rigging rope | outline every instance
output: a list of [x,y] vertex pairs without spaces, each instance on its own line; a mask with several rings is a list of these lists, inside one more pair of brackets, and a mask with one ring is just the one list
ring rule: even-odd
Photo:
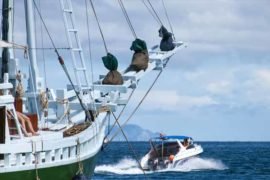
[[[40,97],[40,101],[42,109],[42,110],[44,113],[44,121],[42,123],[44,129],[45,127],[45,125],[48,120],[48,95],[49,97],[48,90],[48,85],[47,81],[46,64],[45,56],[44,45],[44,40],[43,33],[44,35],[42,23],[40,23],[41,42],[42,52],[43,69],[45,84],[45,92],[41,92]],[[40,13],[42,13],[41,10],[41,2],[40,0],[38,1],[39,3]]]
[[104,36],[104,35],[101,28],[100,23],[97,16],[94,6],[93,2],[91,1],[93,0],[89,0],[94,14],[96,20],[99,28],[100,33],[102,37],[103,42],[106,53],[108,54],[108,50]]
[[142,171],[143,171],[145,178],[146,180],[146,176],[145,172],[142,167],[138,159],[138,157],[134,149],[130,143],[129,143],[128,139],[121,126],[114,113],[111,111],[112,114],[116,122],[119,127],[119,128],[121,131],[130,149],[133,153],[138,164]]
[[36,4],[35,0],[33,0],[34,5],[40,17],[41,21],[43,24],[47,33],[52,44],[55,49],[55,53],[57,54],[58,58],[58,60],[64,71],[76,95],[76,97],[77,97],[82,108],[84,110],[88,120],[91,121],[91,117],[89,112],[86,106],[83,102],[78,91],[77,91],[69,74],[63,59],[60,55],[53,40],[45,23],[43,19],[39,9]]
[[165,12],[166,17],[170,27],[173,38],[175,41],[175,38],[172,25],[170,19],[168,15],[167,9],[165,5],[164,0],[162,0],[163,7]]
[[84,166],[83,168],[83,163],[81,162],[80,155],[81,148],[79,138],[77,140],[77,156],[78,170],[76,173],[76,175],[82,175],[83,174]]
[[[45,85],[46,89],[48,87],[47,80],[46,65],[45,57],[44,48],[44,42],[43,33],[44,35],[43,31],[43,27],[41,22],[40,24],[40,30],[41,36],[40,34],[41,38],[42,55],[43,67],[44,74],[45,80]],[[41,1],[39,1],[39,7],[41,10]],[[41,11],[40,9],[40,13],[42,13]]]
[[[93,64],[91,44],[91,40],[90,31],[89,25],[90,23],[89,21],[88,6],[87,0],[85,0],[86,7],[85,5],[86,19],[87,29],[88,41],[89,57],[90,61],[91,77],[91,84],[93,85],[94,81]],[[95,102],[94,95],[94,90],[95,90],[94,86],[92,86],[92,87],[89,93],[90,97],[92,101],[93,108],[96,112],[96,107],[94,103]],[[91,92],[91,90],[93,92],[93,96]]]
[[129,17],[122,1],[123,0],[118,0],[118,2],[125,17],[131,31],[135,39],[137,39],[137,36],[135,32],[134,27],[133,27]]
[[[122,125],[123,128],[132,117],[135,114],[139,107],[147,96],[155,84],[159,78],[163,71],[162,69],[158,74],[157,76],[149,88],[146,93],[143,97],[139,103],[135,108],[131,114],[127,119]],[[107,143],[108,144],[118,135],[119,131],[120,130],[116,131],[114,135],[112,137]],[[169,57],[165,63],[164,62],[164,67],[166,67],[169,62],[170,58]]]
[[[41,51],[46,50],[56,50],[54,49],[61,50],[69,50],[72,48],[66,47],[61,47],[57,48],[53,47],[51,48],[47,47],[49,48],[39,47],[35,47],[37,48],[28,48],[29,50],[33,49],[38,50],[43,50]],[[17,49],[19,48],[15,48],[13,49]]]
[[[12,27],[11,31],[12,35],[12,40],[16,39],[14,37],[14,31],[15,25],[14,27],[15,23],[15,19],[14,21],[15,17],[15,12],[16,14],[15,10],[14,6],[15,8],[15,3],[13,0],[13,8],[12,6],[11,11],[13,11],[12,16],[11,23],[12,21]],[[14,50],[13,52],[14,56],[15,56]]]
[[158,21],[160,24],[160,25],[164,25],[163,24],[160,18],[154,8],[151,2],[149,1],[151,0],[147,0],[147,1],[151,8]]
[[142,0],[141,1],[144,5],[148,11],[152,16],[154,18],[158,25],[161,25],[159,21],[156,17],[148,6],[145,2],[146,1]]
[[[93,66],[92,51],[91,46],[92,48],[91,43],[91,39],[89,25],[89,23],[90,25],[89,20],[88,5],[87,0],[85,0],[86,7],[86,11],[87,27],[88,43],[89,54],[90,64],[91,74],[91,78],[92,84],[94,83],[94,79]],[[93,87],[93,92],[94,90],[94,85]]]
[[[135,108],[131,114],[127,119],[122,125],[123,128],[127,123],[133,116],[136,112],[144,100],[151,90],[158,79],[163,71],[161,70],[157,76],[154,81],[151,85],[149,89],[148,89],[146,93],[143,97],[139,103]],[[120,130],[116,131],[114,135],[112,137],[108,142],[110,142],[117,136],[120,131],[118,131]]]
[[43,19],[40,11],[39,8],[38,8],[36,3],[35,0],[33,0],[34,5],[37,11],[42,23],[44,26],[47,33],[52,44],[54,49],[56,50],[54,51],[58,54],[56,55],[59,55],[57,50],[56,47],[56,46],[51,36],[51,34],[50,34],[48,29]]
[[[122,114],[127,106],[135,90],[136,89],[133,89],[128,98],[127,102],[122,109],[117,118],[118,121],[122,115]],[[104,139],[108,139],[107,138],[115,126],[116,124],[116,120],[110,129],[109,129],[108,133],[105,137]]]

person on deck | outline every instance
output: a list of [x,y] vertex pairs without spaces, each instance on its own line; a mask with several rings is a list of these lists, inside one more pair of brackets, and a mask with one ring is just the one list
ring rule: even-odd
[[[29,118],[30,117],[28,117],[22,113],[21,113],[17,111],[16,112],[17,116],[20,123],[22,127],[23,131],[24,134],[29,137],[33,135],[36,136],[40,134],[34,131],[36,130],[34,130],[31,122]],[[11,119],[13,115],[12,114],[9,110],[7,112],[9,113],[7,114],[9,119]],[[26,125],[28,129],[29,129],[30,133],[27,133],[26,129]]]

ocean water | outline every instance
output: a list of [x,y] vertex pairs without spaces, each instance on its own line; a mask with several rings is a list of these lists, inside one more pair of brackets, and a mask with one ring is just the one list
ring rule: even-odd
[[[182,179],[186,180],[191,179],[244,179],[242,180],[251,179],[270,179],[270,142],[197,142],[203,147],[204,151],[201,155],[190,159],[173,168],[169,168],[165,170],[157,172],[146,172],[145,176],[140,169],[126,142],[115,142],[110,144],[100,153],[95,170],[95,173],[92,179]],[[149,142],[131,142],[132,145],[139,159],[140,158],[149,151]]]

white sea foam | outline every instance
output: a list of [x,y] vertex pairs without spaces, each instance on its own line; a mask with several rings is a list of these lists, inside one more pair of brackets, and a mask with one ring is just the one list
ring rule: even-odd
[[106,173],[123,174],[142,174],[143,172],[138,166],[137,162],[136,161],[132,159],[125,158],[116,163],[117,164],[103,165],[97,166],[95,169],[95,173]]
[[[224,170],[229,168],[219,160],[206,158],[194,157],[189,159],[170,166],[168,168],[158,171],[159,172],[169,172],[167,171],[174,172],[185,172],[193,171],[214,170]],[[101,165],[96,167],[95,169],[95,173],[99,173],[102,174],[106,173],[121,174],[143,174],[143,172],[138,166],[137,162],[133,159],[124,158],[117,163],[115,164]],[[152,171],[148,171],[145,173],[155,173]]]
[[193,157],[191,158],[189,158],[189,159],[182,162],[177,163],[176,165],[172,165],[165,170],[168,171],[180,171],[185,172],[199,170],[224,170],[229,168],[221,162],[223,161],[207,158]]

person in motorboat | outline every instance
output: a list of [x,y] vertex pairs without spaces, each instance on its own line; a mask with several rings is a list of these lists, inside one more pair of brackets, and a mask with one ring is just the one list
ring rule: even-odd
[[188,147],[189,145],[189,140],[187,138],[185,139],[184,140],[182,143],[184,147]]
[[141,167],[145,170],[159,170],[167,168],[170,164],[175,164],[183,160],[197,155],[203,152],[203,150],[200,145],[193,144],[192,142],[192,138],[191,137],[183,136],[159,136],[161,137],[157,137],[150,139],[150,144],[151,148],[149,152],[141,159]]

